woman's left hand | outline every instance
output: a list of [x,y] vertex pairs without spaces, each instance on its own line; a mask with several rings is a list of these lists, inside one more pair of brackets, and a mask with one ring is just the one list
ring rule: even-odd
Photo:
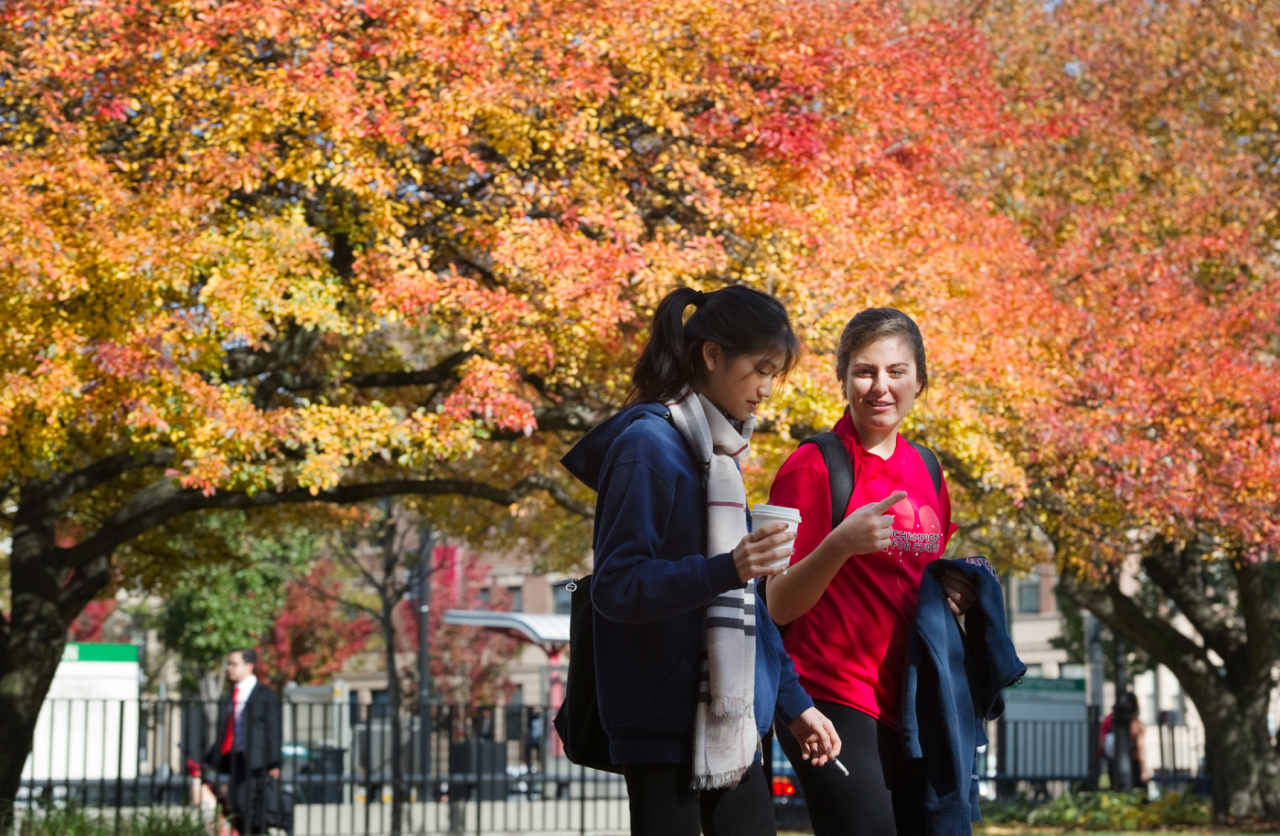
[[800,744],[802,757],[813,765],[819,767],[824,766],[829,759],[839,755],[841,748],[841,741],[831,721],[816,708],[812,707],[805,711],[791,722],[789,729]]
[[959,616],[964,615],[976,599],[976,589],[970,580],[962,573],[953,569],[948,569],[942,577],[942,581],[949,605],[954,615]]

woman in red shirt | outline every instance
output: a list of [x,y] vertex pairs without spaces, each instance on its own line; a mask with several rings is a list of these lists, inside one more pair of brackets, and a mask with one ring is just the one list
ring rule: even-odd
[[[851,774],[847,777],[833,767],[815,768],[801,757],[799,744],[782,728],[778,737],[801,782],[816,836],[914,836],[923,832],[924,773],[920,764],[905,759],[896,726],[909,632],[914,619],[923,567],[941,556],[954,529],[945,483],[937,490],[919,453],[898,434],[899,426],[928,382],[923,339],[914,320],[894,308],[863,310],[845,326],[837,352],[837,374],[850,407],[833,429],[848,450],[854,474],[854,489],[842,523],[833,530],[829,474],[817,445],[801,445],[782,466],[772,486],[769,504],[799,509],[802,518],[789,571],[768,581],[768,609],[777,624],[790,625],[783,642],[794,661],[802,685],[835,726],[843,743],[842,761]],[[975,590],[960,573],[949,573],[943,578],[954,614],[961,615],[974,600]]]

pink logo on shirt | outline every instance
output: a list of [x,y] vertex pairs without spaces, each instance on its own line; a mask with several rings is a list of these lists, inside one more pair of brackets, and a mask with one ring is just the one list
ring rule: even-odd
[[940,533],[918,532],[906,532],[895,530],[891,531],[891,548],[904,552],[915,552],[938,553],[942,548],[942,537]]
[[993,578],[998,580],[998,576],[991,564],[984,557],[973,557],[969,558],[965,558],[964,561],[969,564],[979,566],[983,568],[991,574]]

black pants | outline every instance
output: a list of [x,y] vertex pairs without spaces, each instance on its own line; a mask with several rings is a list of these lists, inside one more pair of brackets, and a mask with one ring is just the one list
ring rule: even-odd
[[784,725],[776,724],[779,742],[795,769],[809,812],[815,836],[916,836],[924,832],[925,775],[922,762],[905,759],[898,732],[857,709],[824,701],[816,701],[816,707],[832,721],[842,743],[839,759],[850,773],[847,778],[833,763],[817,769],[801,758],[799,744]]
[[266,820],[266,769],[250,770],[243,752],[233,752],[222,756],[218,769],[228,775],[229,780],[225,797],[228,805],[227,820],[239,834],[263,834],[267,833]]
[[760,762],[750,767],[742,781],[732,789],[699,791],[690,789],[691,769],[688,765],[655,764],[627,765],[623,767],[628,791],[632,836],[698,836],[700,829],[707,836],[776,836],[772,798]]

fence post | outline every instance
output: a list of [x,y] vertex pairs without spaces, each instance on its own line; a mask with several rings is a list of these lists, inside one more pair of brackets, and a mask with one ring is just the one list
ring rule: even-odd
[[1100,714],[1100,706],[1091,704],[1088,708],[1088,738],[1086,743],[1087,749],[1088,776],[1085,789],[1089,791],[1097,791],[1099,785],[1100,769],[1100,761],[1098,749]]
[[[115,835],[119,836],[120,830],[121,807],[123,800],[123,779],[122,775],[125,743],[125,699],[120,700],[117,768],[116,787],[116,798]],[[104,709],[104,720],[106,715]]]

